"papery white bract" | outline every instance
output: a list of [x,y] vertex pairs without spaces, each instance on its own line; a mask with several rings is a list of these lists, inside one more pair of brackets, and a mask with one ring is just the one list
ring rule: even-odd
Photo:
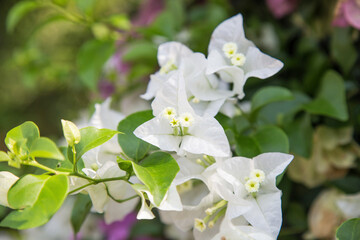
[[[216,166],[217,172],[217,178],[211,181],[215,187],[213,189],[228,202],[228,206],[226,216],[231,219],[242,215],[252,226],[272,235],[275,238],[279,233],[282,221],[281,208],[281,191],[276,188],[276,177],[284,171],[293,158],[292,155],[280,153],[265,153],[251,159],[240,157],[235,157],[224,161]],[[247,186],[249,180],[259,183],[257,191],[251,191],[250,186]],[[259,178],[262,178],[261,173],[265,174],[262,182],[251,176],[260,174]],[[227,182],[226,184],[218,184],[221,178]]]
[[337,202],[337,204],[340,210],[347,218],[355,218],[360,217],[360,193],[358,193],[356,194],[343,196],[339,197],[339,199]]
[[250,41],[245,36],[243,26],[243,19],[241,13],[235,16],[222,22],[214,31],[211,37],[208,52],[209,52],[207,74],[218,73],[224,81],[234,83],[234,91],[240,99],[244,97],[243,88],[246,81],[249,77],[257,77],[263,79],[271,76],[278,72],[283,67],[283,63],[263,53]]
[[4,206],[9,207],[9,204],[7,198],[8,192],[11,187],[19,178],[17,176],[10,172],[5,171],[1,171],[0,174],[0,205]]
[[167,42],[160,45],[158,49],[158,54],[157,56],[160,67],[160,70],[155,74],[151,75],[147,90],[145,94],[141,95],[142,98],[148,100],[154,98],[157,92],[169,78],[177,70],[181,64],[183,58],[193,53],[190,49],[181,43],[177,42]]
[[[225,157],[231,155],[229,143],[222,127],[213,117],[201,117],[196,114],[189,104],[187,98],[184,80],[181,71],[173,75],[167,82],[165,86],[158,93],[152,104],[154,118],[139,126],[134,132],[137,137],[154,145],[165,151],[174,151],[181,155],[188,153],[199,154],[205,154],[213,156]],[[180,118],[185,114],[192,117],[191,124],[176,132],[171,124],[168,117],[164,117],[164,110],[173,108]]]

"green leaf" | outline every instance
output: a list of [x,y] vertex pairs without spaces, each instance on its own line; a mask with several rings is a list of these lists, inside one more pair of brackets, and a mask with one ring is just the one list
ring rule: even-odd
[[347,194],[354,194],[360,192],[360,177],[355,175],[349,175],[342,178],[333,180],[329,182],[329,183],[342,191]]
[[154,202],[158,207],[166,195],[169,188],[176,175],[180,169],[176,161],[170,154],[163,152],[156,152],[145,158],[139,165],[132,161],[122,160],[124,162],[131,163],[134,171],[136,175],[145,185],[149,189],[150,193],[154,196]]
[[26,146],[28,151],[30,149],[32,144],[36,139],[40,137],[39,129],[35,123],[28,121],[10,130],[7,134],[5,140],[7,146],[11,151],[13,148],[12,143],[10,143],[10,139],[14,142],[20,142],[25,141]]
[[336,236],[337,240],[359,240],[360,238],[360,218],[356,218],[345,221],[336,231]]
[[121,121],[120,120],[118,127],[118,131],[125,133],[122,135],[118,135],[118,141],[122,149],[127,156],[137,161],[143,158],[147,154],[150,149],[152,145],[136,137],[133,132],[136,128],[145,122],[153,118],[152,111],[148,110],[149,111],[144,111],[135,113],[130,115]]
[[46,175],[26,175],[26,176],[17,181],[8,192],[8,201],[11,207],[19,209],[12,212],[4,218],[0,225],[0,226],[18,229],[26,229],[36,227],[44,224],[49,221],[52,216],[61,206],[67,195],[68,189],[68,178],[64,175],[56,175],[52,176]]
[[275,86],[271,86],[269,87],[265,87],[257,91],[253,97],[251,101],[252,113],[256,112],[264,106],[270,103],[275,102],[284,101],[293,99],[293,95],[288,89],[281,87]]
[[[72,149],[67,147],[60,147],[60,150],[63,155],[64,157],[65,155],[65,160],[63,161],[58,161],[57,163],[56,170],[63,171],[72,172],[73,170],[72,151]],[[81,169],[85,168],[84,161],[83,163],[82,159],[79,159],[77,162],[77,169]],[[68,157],[70,154],[71,158]],[[67,152],[70,151],[70,153]]]
[[75,0],[76,5],[79,10],[89,16],[91,16],[93,13],[97,0]]
[[44,137],[40,137],[35,140],[32,145],[30,150],[30,154],[31,156],[37,158],[35,157],[54,159],[58,160],[62,160],[66,159],[64,157],[53,141],[49,139]]
[[122,57],[124,61],[128,62],[143,61],[141,62],[146,61],[151,62],[156,61],[157,48],[156,47],[152,42],[141,40],[143,41],[137,41],[132,43],[127,46],[127,50],[126,51]]
[[11,161],[11,159],[6,152],[0,151],[0,162],[8,162],[10,159]]
[[352,33],[351,28],[335,28],[331,37],[331,55],[340,66],[343,72],[346,74],[351,70],[355,63],[357,58],[357,53],[356,49],[353,44],[352,37]]
[[82,194],[78,194],[75,202],[73,208],[71,216],[71,224],[73,228],[75,234],[79,232],[81,228],[82,225],[91,209],[92,205],[92,202],[89,196],[89,195]]
[[310,116],[307,114],[296,120],[292,122],[285,126],[285,131],[287,134],[289,139],[290,145],[290,150],[291,152],[304,157],[305,158],[309,158],[311,153],[312,148],[313,136],[313,128],[312,128]]
[[235,149],[236,155],[249,158],[252,158],[260,154],[261,152],[259,148],[259,147],[254,139],[248,136],[238,135],[240,136],[236,137],[236,147]]
[[[80,49],[77,56],[77,62],[78,70],[80,78],[84,84],[92,90],[96,90],[97,84],[104,65],[107,60],[114,54],[116,49],[113,41],[90,40],[83,45]],[[85,3],[86,1],[81,0]]]
[[106,129],[100,129],[93,127],[86,127],[81,129],[80,128],[81,139],[79,143],[75,145],[77,160],[79,160],[83,154],[92,149],[106,142],[120,132],[114,130]]
[[334,118],[338,120],[345,121],[348,119],[348,114],[346,102],[345,92],[344,81],[340,75],[336,72],[332,70],[328,70],[325,74],[322,79],[320,90],[315,100],[309,103],[304,105],[304,109],[310,113],[315,114],[322,115]]
[[289,142],[286,134],[280,128],[273,126],[267,126],[260,128],[252,137],[258,146],[259,147],[260,153],[273,152],[279,152],[288,153],[289,151]]
[[22,1],[18,3],[10,10],[6,20],[6,27],[8,32],[13,32],[16,26],[25,15],[38,8],[42,7],[42,5],[37,2],[33,1]]

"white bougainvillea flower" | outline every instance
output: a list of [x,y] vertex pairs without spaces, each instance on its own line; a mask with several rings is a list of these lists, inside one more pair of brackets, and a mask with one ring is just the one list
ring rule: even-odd
[[167,42],[160,45],[158,49],[157,59],[160,66],[160,70],[155,74],[151,75],[149,84],[148,85],[147,90],[145,94],[141,95],[142,98],[148,100],[154,98],[157,92],[169,78],[180,66],[183,58],[193,53],[189,48],[181,43],[177,42]]
[[222,22],[214,31],[211,37],[208,52],[209,52],[207,74],[218,73],[224,81],[234,83],[234,92],[238,94],[240,99],[244,96],[242,88],[249,77],[257,77],[263,79],[271,76],[278,72],[283,67],[283,63],[263,53],[250,41],[245,36],[243,26],[243,19],[241,13],[235,16]]
[[[171,77],[163,88],[158,93],[152,104],[154,118],[139,126],[134,132],[137,137],[158,147],[162,150],[169,151],[174,151],[181,155],[188,153],[199,154],[205,154],[217,157],[225,157],[231,155],[229,143],[222,127],[213,117],[201,117],[196,114],[189,104],[186,93],[184,80],[182,75],[179,71]],[[174,123],[174,119],[168,117],[167,109],[172,108],[176,114],[176,118],[180,120],[180,127],[175,127]],[[183,121],[186,119],[180,119],[186,115],[190,121]]]
[[[104,213],[105,222],[110,223],[117,220],[120,220],[133,210],[138,203],[138,199],[132,199],[123,203],[116,202],[115,200],[122,200],[130,197],[136,195],[136,193],[127,182],[118,180],[120,181],[112,181],[104,182],[88,186],[82,190],[88,193],[92,201],[94,210],[99,213]],[[103,150],[102,146],[91,150],[84,154],[82,158],[85,166],[82,170],[88,177],[95,179],[113,178],[125,176],[126,173],[120,169],[116,161],[115,155],[108,154]],[[85,179],[76,177],[71,177],[70,191],[89,183],[89,181]]]
[[10,172],[5,171],[1,171],[0,174],[0,205],[4,206],[9,207],[7,196],[8,192],[13,184],[19,179],[18,177]]
[[[182,211],[183,207],[178,193],[177,192],[176,187],[173,183],[170,187],[166,195],[160,205],[156,205],[153,196],[145,185],[139,184],[133,184],[132,187],[137,193],[141,198],[141,207],[138,213],[137,218],[138,219],[151,219],[155,218],[155,217],[151,210],[154,206],[155,207],[163,211]],[[146,200],[150,201],[150,207],[148,204]]]
[[[293,158],[292,155],[280,153],[265,153],[251,159],[242,157],[237,157],[231,158],[220,163],[215,166],[218,175],[208,184],[213,186],[213,190],[217,192],[224,199],[228,202],[226,215],[230,220],[242,215],[252,226],[270,234],[275,238],[279,233],[282,221],[281,208],[281,191],[276,188],[276,177],[284,171]],[[226,181],[226,184],[218,180],[221,178]]]
[[343,196],[338,198],[340,199],[337,202],[337,204],[340,210],[344,214],[346,218],[356,218],[360,217],[360,193],[358,193],[356,194]]
[[247,226],[243,225],[243,226],[234,225],[230,220],[225,218],[221,223],[220,232],[214,236],[211,240],[230,240],[234,239],[249,240],[275,240],[275,238],[251,226]]

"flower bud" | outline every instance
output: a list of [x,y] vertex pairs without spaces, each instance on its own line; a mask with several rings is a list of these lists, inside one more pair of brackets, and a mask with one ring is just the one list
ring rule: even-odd
[[61,119],[62,124],[64,136],[69,146],[73,146],[75,144],[79,143],[81,137],[80,132],[76,125],[73,122],[66,120]]

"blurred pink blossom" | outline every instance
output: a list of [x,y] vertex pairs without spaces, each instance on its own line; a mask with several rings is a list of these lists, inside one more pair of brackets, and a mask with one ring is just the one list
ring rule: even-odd
[[277,18],[281,18],[293,12],[296,8],[298,4],[298,0],[266,0],[267,5],[273,15]]
[[344,27],[351,25],[351,26],[360,30],[360,0],[339,0],[334,13],[335,16],[332,23],[333,26]]
[[164,1],[162,0],[144,0],[140,6],[140,10],[138,14],[131,22],[135,25],[149,25],[163,9],[164,7]]
[[297,6],[298,4],[298,0],[266,0],[266,3],[272,14],[277,18],[281,18],[293,12]]

